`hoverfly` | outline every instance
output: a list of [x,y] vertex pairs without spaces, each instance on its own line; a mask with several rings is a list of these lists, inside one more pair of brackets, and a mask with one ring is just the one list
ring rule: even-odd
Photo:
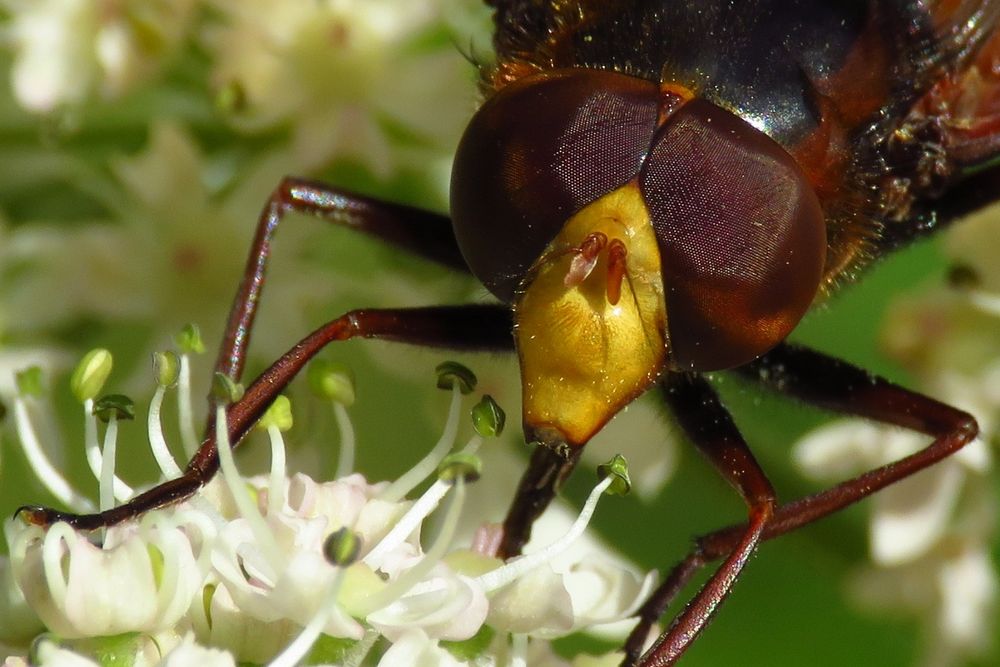
[[[506,519],[501,556],[516,556],[586,444],[617,412],[641,394],[655,389],[693,443],[746,501],[748,521],[702,536],[642,609],[640,622],[626,644],[626,665],[673,665],[706,627],[759,543],[812,523],[946,457],[976,437],[977,426],[972,416],[825,355],[784,341],[807,311],[880,257],[998,198],[1000,143],[1000,3],[995,0],[750,0],[738,4],[727,0],[487,0],[495,11],[497,62],[481,71],[485,100],[470,122],[455,157],[450,217],[378,201],[294,177],[281,181],[264,207],[216,364],[217,372],[239,379],[259,299],[271,237],[285,212],[300,211],[357,229],[479,280],[497,298],[498,304],[354,310],[318,328],[266,370],[227,412],[231,439],[237,443],[308,360],[331,342],[362,336],[443,348],[516,352],[521,366],[525,438],[538,444]],[[931,442],[922,451],[813,495],[779,504],[773,487],[704,374],[725,369],[769,389],[818,406],[922,432]],[[21,516],[40,525],[62,520],[85,530],[112,524],[194,494],[218,469],[214,439],[208,437],[183,475],[102,514],[77,516],[42,508],[22,508]],[[718,560],[715,572],[651,648],[641,653],[647,632],[695,572]]]

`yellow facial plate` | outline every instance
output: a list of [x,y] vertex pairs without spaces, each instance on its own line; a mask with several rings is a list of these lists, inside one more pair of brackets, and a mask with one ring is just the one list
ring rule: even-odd
[[[532,269],[527,286],[515,305],[515,334],[522,372],[524,425],[527,431],[533,431],[550,444],[560,439],[571,445],[582,445],[616,413],[652,383],[662,371],[666,354],[666,315],[658,248],[648,212],[636,183],[629,183],[588,205],[569,220]],[[608,252],[602,252],[591,274],[580,285],[568,286],[564,283],[574,256],[573,251],[593,232],[605,233],[609,242],[617,238],[625,245],[627,269],[617,304],[612,305],[607,298]]]

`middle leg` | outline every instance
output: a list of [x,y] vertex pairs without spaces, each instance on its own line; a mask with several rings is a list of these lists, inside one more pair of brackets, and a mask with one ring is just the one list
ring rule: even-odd
[[[329,343],[354,338],[374,338],[424,346],[473,351],[506,351],[513,348],[511,312],[503,305],[466,305],[400,309],[372,309],[352,311],[318,328],[288,351],[252,382],[241,399],[228,407],[226,415],[229,440],[235,448],[281,392],[311,359]],[[214,429],[207,433],[198,451],[189,463],[183,474],[133,498],[126,503],[97,514],[75,515],[46,508],[26,506],[19,509],[16,514],[35,525],[48,525],[61,520],[80,530],[91,530],[116,524],[148,511],[180,501],[192,495],[214,475],[219,465]]]
[[[772,485],[760,467],[731,417],[708,382],[698,374],[669,374],[662,384],[664,398],[691,441],[722,475],[741,495],[748,508],[748,521],[725,554],[725,560],[715,573],[642,658],[639,664],[645,667],[658,667],[674,664],[708,624],[722,602],[729,594],[738,576],[759,543],[773,514],[776,500]],[[672,598],[687,579],[675,570],[640,611],[640,626],[649,628],[662,612],[657,603],[657,595],[664,591]],[[626,647],[626,662],[634,662],[641,650],[645,636],[631,638]],[[704,564],[701,553],[694,553],[685,563],[692,573]]]
[[218,353],[215,370],[239,382],[265,279],[266,269],[274,234],[286,214],[292,212],[308,214],[355,231],[359,231],[449,268],[464,272],[468,271],[452,231],[450,221],[446,216],[362,196],[326,184],[299,178],[286,177],[273,191],[259,217],[242,278],[229,314],[222,343]]

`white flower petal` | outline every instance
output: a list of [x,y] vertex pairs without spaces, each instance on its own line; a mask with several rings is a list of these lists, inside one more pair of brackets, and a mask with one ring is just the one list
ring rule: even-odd
[[979,547],[963,549],[954,559],[944,563],[936,576],[942,601],[939,617],[940,631],[951,643],[974,648],[984,648],[989,645],[989,638],[993,632],[998,593],[998,574],[987,552]]
[[271,621],[263,621],[241,610],[234,601],[226,586],[220,585],[215,590],[210,602],[211,627],[195,625],[195,633],[199,642],[224,649],[232,653],[238,661],[262,664],[266,664],[297,636],[301,629],[299,624],[286,619],[278,619]]
[[953,458],[964,465],[971,470],[980,474],[986,474],[991,470],[993,463],[992,453],[986,441],[981,437],[978,438],[964,447],[955,454]]
[[881,437],[881,430],[869,423],[857,420],[844,420],[830,423],[813,430],[797,442],[793,450],[793,459],[796,465],[811,478],[823,481],[833,481],[845,478],[865,468],[865,463],[872,460],[872,451]]
[[646,600],[656,583],[656,572],[651,572],[641,579],[632,572],[602,559],[590,558],[575,565],[562,579],[571,597],[576,628],[592,630],[597,626],[617,622],[632,616]]
[[872,557],[875,562],[884,565],[895,565],[914,559],[929,549],[939,538],[946,527],[955,507],[964,479],[962,466],[953,461],[944,461],[934,466],[883,490],[872,499],[873,506],[870,533]]
[[366,620],[391,640],[397,638],[412,628],[419,628],[428,636],[437,639],[460,641],[473,637],[485,622],[490,606],[482,589],[470,578],[455,574],[443,565],[438,565],[434,571],[433,576],[415,586],[402,597],[389,605],[368,615]]
[[379,667],[461,667],[464,663],[460,662],[444,649],[439,647],[436,640],[432,640],[420,630],[414,629],[406,632],[396,640],[383,656],[379,663]]
[[[135,531],[121,543],[112,548],[102,549],[90,543],[83,537],[57,526],[27,544],[21,557],[12,560],[16,576],[26,598],[49,629],[65,637],[109,636],[126,632],[155,632],[171,627],[183,616],[201,583],[201,576],[189,543],[179,530],[167,527]],[[49,563],[44,556],[47,548],[61,555],[57,563]],[[156,563],[150,552],[154,548],[163,560]],[[166,536],[159,531],[169,531],[172,535]],[[54,590],[49,583],[58,583]]]
[[0,557],[0,620],[0,643],[7,643],[21,645],[27,645],[31,640],[45,628],[37,615],[28,604],[20,588],[15,580],[12,567],[8,558]]
[[99,663],[82,656],[60,646],[57,643],[49,641],[43,641],[37,650],[38,662],[38,667],[100,667]]
[[[322,555],[319,544],[312,540],[306,540],[309,544],[296,544],[294,539],[278,540],[289,546],[285,552],[284,569],[274,575],[268,574],[266,579],[246,578],[255,568],[245,568],[247,561],[242,554],[255,552],[251,533],[243,520],[234,520],[224,528],[216,545],[212,561],[225,589],[240,611],[262,622],[290,620],[301,626],[305,626],[326,602],[325,596],[333,581],[335,571]],[[358,622],[339,612],[332,614],[324,630],[332,636],[359,639],[364,633]],[[324,519],[291,522],[302,525],[324,524]],[[272,521],[271,528],[291,529],[286,523]],[[261,564],[260,559],[254,559],[254,563]]]
[[534,569],[511,584],[499,590],[490,600],[489,624],[498,629],[513,633],[544,637],[560,636],[572,630],[574,623],[572,599],[563,582],[563,578],[554,572],[550,566],[544,565]]
[[198,645],[194,640],[193,635],[188,635],[183,642],[168,653],[159,664],[160,667],[235,667],[235,660],[232,654],[226,651],[215,648],[209,648]]
[[195,3],[191,0],[152,3],[147,0],[123,0],[109,5],[85,0],[35,0],[27,3],[7,3],[7,11],[13,15],[8,29],[17,51],[12,76],[15,96],[22,106],[33,112],[48,113],[61,106],[79,103],[97,93],[115,97],[156,70],[162,60],[178,44],[186,29]]
[[572,667],[616,667],[621,664],[625,656],[623,652],[613,652],[601,656],[585,655],[580,655],[575,657],[572,662]]
[[47,112],[64,103],[81,101],[96,74],[96,65],[88,52],[88,42],[93,36],[97,8],[86,0],[40,0],[29,10],[15,17],[12,25],[14,38],[19,48],[12,74],[15,95],[20,103],[30,111]]

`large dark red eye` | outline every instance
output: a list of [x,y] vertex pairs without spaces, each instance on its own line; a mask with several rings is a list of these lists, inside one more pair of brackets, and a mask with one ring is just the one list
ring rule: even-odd
[[592,201],[636,177],[656,129],[658,93],[656,84],[617,73],[582,68],[551,71],[513,83],[489,99],[472,119],[462,139],[455,158],[451,187],[451,213],[457,240],[473,274],[496,296],[509,303],[525,274],[570,216]]
[[801,319],[815,297],[822,276],[826,242],[824,216],[812,187],[792,157],[771,139],[731,113],[699,98],[679,109],[660,130],[639,179],[660,247],[672,366],[680,369],[705,371],[733,367],[748,362],[781,342]]

